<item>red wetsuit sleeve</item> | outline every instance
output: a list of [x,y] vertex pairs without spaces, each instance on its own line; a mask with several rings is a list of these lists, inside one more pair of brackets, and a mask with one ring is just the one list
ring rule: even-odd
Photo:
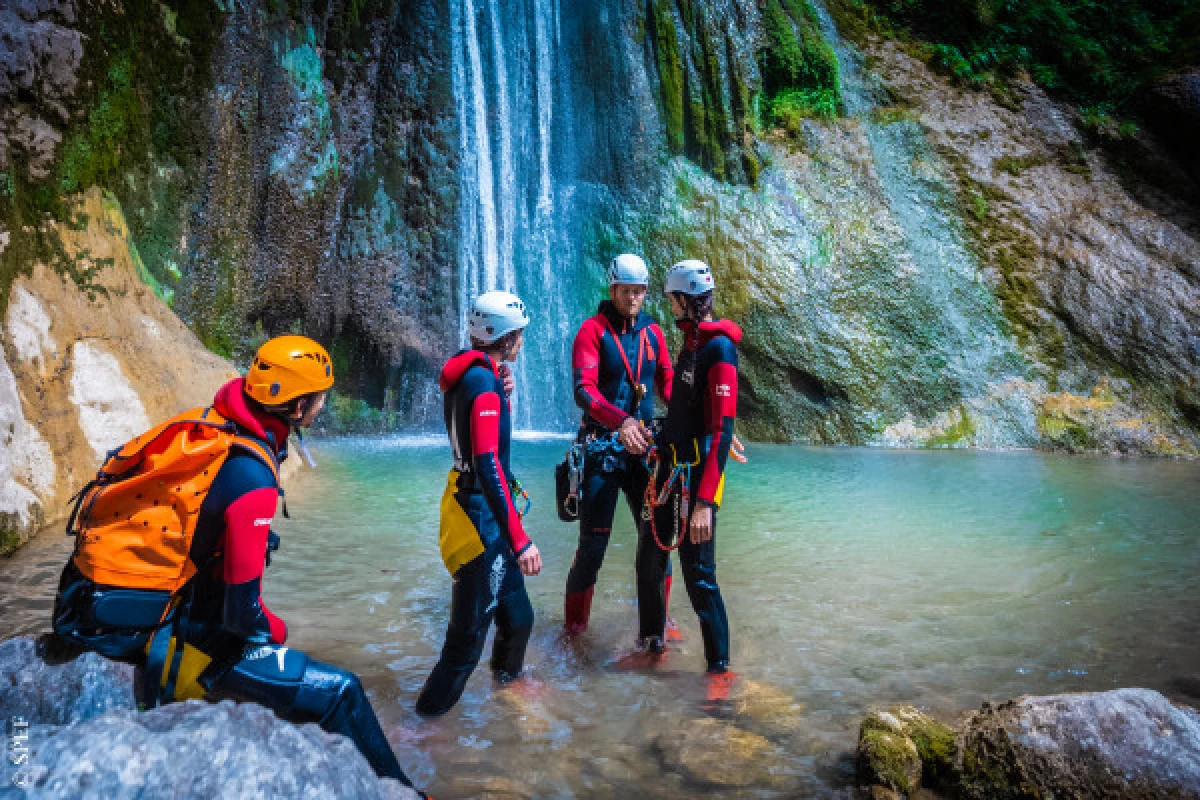
[[655,384],[658,394],[665,404],[669,404],[674,375],[674,371],[663,331],[658,325],[651,325],[650,328],[655,340],[655,345],[657,349],[657,366],[655,376]]
[[704,401],[707,431],[711,437],[700,482],[696,492],[696,500],[713,506],[732,442],[738,387],[737,364],[722,361],[713,365],[708,372],[708,391]]
[[575,398],[578,406],[596,422],[611,430],[616,430],[629,415],[617,408],[605,399],[599,388],[600,347],[604,333],[603,327],[594,319],[588,319],[581,326],[574,340],[572,362],[575,385]]
[[224,625],[230,632],[246,638],[269,639],[272,643],[281,644],[286,640],[287,628],[283,621],[268,610],[261,598],[261,581],[264,568],[268,534],[276,509],[278,491],[274,488],[260,488],[249,492],[230,504],[224,515],[225,526],[222,577],[225,584],[224,611],[223,615]]
[[499,424],[501,399],[497,393],[489,391],[479,394],[471,404],[471,439],[474,467],[487,503],[503,532],[507,537],[517,555],[521,555],[532,544],[525,532],[512,500],[507,478],[499,457]]

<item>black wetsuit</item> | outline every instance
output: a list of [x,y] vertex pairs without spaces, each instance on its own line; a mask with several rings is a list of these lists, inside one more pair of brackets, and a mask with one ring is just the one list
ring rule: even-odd
[[480,351],[464,351],[448,361],[441,372],[445,421],[455,460],[442,498],[439,542],[443,561],[453,577],[452,600],[449,622],[441,655],[418,697],[417,712],[429,716],[445,713],[456,704],[480,659],[493,618],[497,628],[490,665],[495,677],[503,683],[519,677],[533,623],[533,612],[516,559],[532,545],[525,533],[509,489],[511,424],[509,404],[494,363]]
[[[695,545],[686,534],[678,551],[689,599],[700,621],[708,669],[713,672],[725,672],[729,662],[729,631],[726,611],[716,578],[715,541],[717,510],[722,499],[724,469],[733,436],[737,393],[737,349],[742,331],[732,322],[721,320],[711,322],[680,321],[686,340],[677,361],[667,416],[658,444],[660,455],[656,487],[662,485],[677,462],[691,464],[689,488],[692,503],[709,505],[713,510],[712,539]],[[637,556],[639,622],[641,638],[663,640],[666,616],[663,582],[669,555],[657,544],[648,523],[642,525]],[[664,504],[655,511],[654,524],[665,545],[675,530],[686,527],[680,519],[680,489],[678,485]]]
[[[261,587],[270,531],[279,496],[275,473],[259,456],[236,446],[219,470],[201,504],[189,556],[200,569],[184,594],[185,600],[176,634],[211,660],[196,680],[195,692],[213,700],[227,697],[256,702],[274,710],[281,718],[300,723],[313,721],[329,732],[343,734],[353,741],[377,774],[411,786],[386,739],[358,677],[352,673],[309,658],[305,653],[284,646],[288,627],[262,602]],[[238,426],[240,434],[261,442],[279,457],[288,434],[287,427],[270,415],[249,407],[239,379],[225,384],[214,400],[213,409]],[[69,591],[84,579],[71,561],[64,571],[55,612],[56,619],[86,616],[87,608],[73,608],[62,598],[79,597],[83,603],[89,593]],[[185,688],[169,683],[164,697],[152,677],[143,683],[143,703],[176,700]],[[164,645],[173,629],[163,628]],[[140,649],[131,657],[141,661]]]
[[[618,313],[610,300],[602,302],[596,315],[583,322],[573,344],[573,367],[576,404],[585,412],[581,434],[587,441],[603,440],[630,417],[649,422],[654,416],[654,388],[666,403],[669,398],[673,372],[663,333],[650,316],[641,312],[632,323]],[[568,630],[577,633],[587,628],[594,589],[608,545],[619,495],[623,491],[636,523],[640,520],[648,474],[641,459],[620,448],[590,446],[585,453],[580,496],[580,529],[577,550],[566,582],[565,623]]]

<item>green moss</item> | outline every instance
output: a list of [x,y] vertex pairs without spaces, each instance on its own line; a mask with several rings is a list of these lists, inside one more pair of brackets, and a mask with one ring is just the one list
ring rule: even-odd
[[124,153],[128,148],[144,148],[145,144],[134,132],[141,132],[145,127],[145,109],[134,87],[133,62],[128,53],[121,53],[110,65],[98,100],[89,113],[83,127],[70,135],[63,143],[63,155],[59,166],[58,185],[59,191],[65,194],[75,193],[94,185],[104,185],[116,174],[121,165],[123,155],[138,157],[145,153]]
[[1021,347],[1042,363],[1061,370],[1066,354],[1066,334],[1052,316],[1043,313],[1046,303],[1034,274],[1042,251],[1029,235],[1007,222],[1001,211],[1012,202],[1005,193],[992,186],[975,181],[961,159],[945,154],[955,173],[958,184],[957,196],[962,218],[966,225],[968,243],[982,264],[992,268],[996,275],[994,289],[1006,322]]
[[841,114],[841,95],[837,61],[832,49],[820,34],[815,14],[806,0],[768,0],[762,7],[762,18],[768,44],[759,59],[766,102],[760,106],[765,124],[779,126],[797,133],[802,119],[813,117],[828,118]]
[[6,556],[11,554],[28,540],[29,536],[27,531],[36,531],[44,525],[46,521],[43,508],[36,504],[29,508],[30,518],[27,524],[23,524],[19,515],[12,512],[0,512],[0,556]]
[[668,147],[672,153],[682,153],[684,149],[684,74],[671,0],[648,0],[650,26],[658,68],[663,115],[667,137]]
[[817,30],[814,18],[803,0],[767,0],[762,9],[762,19],[768,43],[761,57],[761,65],[764,91],[772,93],[789,88],[836,88],[838,84],[837,60],[830,47]]
[[959,446],[969,443],[976,432],[976,428],[965,405],[959,406],[960,421],[942,433],[929,439],[925,446],[932,448],[939,448]]
[[1023,172],[1029,168],[1045,164],[1045,159],[1039,155],[1035,154],[1028,154],[1023,156],[1004,156],[997,159],[994,163],[995,168],[1014,176],[1018,176]]
[[11,554],[24,542],[18,531],[19,517],[14,513],[0,512],[0,556],[6,556]]
[[908,723],[906,730],[916,747],[922,762],[922,784],[950,793],[957,781],[957,771],[955,765],[958,749],[955,733],[951,728],[929,718]]
[[331,390],[327,404],[318,419],[315,426],[320,433],[334,435],[379,433],[395,429],[401,421],[394,409],[395,397],[389,395],[384,402],[384,408],[376,408],[365,399]]
[[919,756],[908,738],[881,727],[869,727],[865,722],[858,742],[859,756],[866,764],[866,772],[869,781],[899,792],[912,793],[918,788],[919,781],[913,779],[913,774],[920,776]]
[[1037,416],[1037,425],[1045,443],[1052,447],[1075,452],[1095,450],[1098,446],[1097,440],[1088,426],[1081,421],[1061,412],[1041,410]]
[[12,281],[36,261],[48,262],[91,292],[88,271],[67,257],[49,221],[67,221],[73,210],[63,200],[96,184],[112,190],[120,199],[136,243],[140,246],[147,272],[167,297],[178,281],[179,247],[185,216],[186,185],[200,177],[191,164],[206,155],[198,145],[200,127],[196,117],[206,99],[210,53],[220,24],[219,10],[204,0],[114,4],[91,0],[77,2],[78,28],[88,31],[79,76],[87,78],[76,93],[81,111],[65,133],[50,178],[32,182],[23,163],[15,163],[11,172],[0,176],[0,226],[13,237],[0,259],[0,311],[5,307]]

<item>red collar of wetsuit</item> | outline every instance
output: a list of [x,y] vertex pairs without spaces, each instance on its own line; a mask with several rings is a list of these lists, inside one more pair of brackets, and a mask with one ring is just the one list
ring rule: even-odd
[[450,358],[443,367],[439,376],[439,386],[443,392],[448,392],[458,385],[467,371],[474,366],[484,366],[491,370],[494,374],[498,374],[496,366],[488,356],[479,350],[466,350]]
[[697,346],[702,346],[717,336],[724,336],[730,339],[735,346],[739,344],[743,334],[741,328],[731,320],[719,319],[707,322],[702,321],[697,323],[693,320],[681,319],[675,323],[685,334],[689,342],[695,340]]
[[607,319],[613,330],[618,334],[636,332],[641,329],[649,326],[654,320],[644,312],[639,312],[636,318],[631,321],[619,313],[611,300],[605,300],[600,303],[596,314]]
[[218,390],[213,402],[213,407],[216,412],[247,430],[254,436],[264,441],[271,441],[268,432],[273,438],[276,455],[283,451],[289,432],[288,426],[276,416],[260,409],[251,408],[244,390],[245,380],[240,378],[227,383]]

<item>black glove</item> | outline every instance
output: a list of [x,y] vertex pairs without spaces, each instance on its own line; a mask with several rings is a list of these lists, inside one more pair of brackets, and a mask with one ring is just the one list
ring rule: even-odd
[[281,538],[273,530],[269,530],[267,541],[267,548],[265,556],[265,566],[269,567],[271,564],[271,554],[279,549],[281,542]]

